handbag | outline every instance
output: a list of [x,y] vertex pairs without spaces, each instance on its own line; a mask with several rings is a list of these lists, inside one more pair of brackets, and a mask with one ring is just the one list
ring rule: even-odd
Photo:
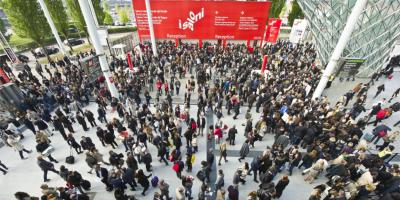
[[47,157],[48,156],[53,152],[55,151],[53,150],[55,150],[53,146],[49,145],[49,147],[45,149],[42,153],[43,156]]

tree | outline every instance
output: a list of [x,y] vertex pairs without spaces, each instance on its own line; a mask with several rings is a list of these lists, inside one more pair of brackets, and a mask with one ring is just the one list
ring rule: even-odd
[[280,14],[286,3],[286,1],[284,0],[273,0],[272,2],[272,6],[271,6],[269,14],[269,18],[279,18]]
[[117,5],[116,10],[117,11],[119,18],[119,22],[124,25],[128,22],[129,22],[128,11],[128,7],[121,8],[118,6]]
[[[68,12],[70,16],[75,23],[76,27],[81,31],[84,31],[86,36],[88,37],[88,33],[86,27],[86,23],[83,16],[78,0],[66,0],[67,5],[68,9]],[[88,40],[90,43],[89,37]]]
[[[69,30],[68,17],[65,7],[63,5],[62,0],[45,0],[46,5],[48,9],[52,19],[59,33],[66,39],[68,39],[69,34]],[[71,45],[69,45],[71,50],[73,50],[72,49]]]
[[102,7],[101,6],[101,1],[99,0],[92,0],[93,8],[97,18],[99,25],[103,25],[104,23],[105,16],[105,12],[104,12]]
[[104,19],[103,24],[108,25],[112,25],[113,24],[113,20],[112,17],[109,12],[107,12],[106,10]]
[[43,48],[44,53],[46,54],[48,59],[50,59],[46,52],[45,43],[45,38],[49,36],[51,32],[47,21],[41,8],[39,4],[36,0],[2,0],[1,4],[12,26],[14,31],[18,36],[32,39],[36,43]]
[[291,13],[290,11],[288,18],[289,26],[292,26],[295,19],[302,19],[304,18],[304,14],[297,2],[297,0],[293,1]]
[[104,1],[103,5],[104,17],[103,24],[108,25],[112,25],[113,23],[113,19],[110,13],[109,5],[108,5],[107,1]]

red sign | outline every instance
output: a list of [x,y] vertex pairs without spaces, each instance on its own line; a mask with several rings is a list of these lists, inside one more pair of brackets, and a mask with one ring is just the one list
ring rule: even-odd
[[10,80],[8,76],[2,68],[0,68],[0,75],[1,79],[0,82],[3,84],[10,82]]
[[265,71],[268,59],[268,57],[269,56],[265,55],[264,54],[263,61],[261,69],[261,74],[264,74],[264,70]]
[[[230,1],[201,1],[179,0],[152,0],[150,3],[155,37],[162,39],[211,39],[234,40],[262,40],[271,2],[252,2]],[[139,34],[141,38],[150,38],[145,2],[144,0],[133,0],[134,11]]]
[[265,41],[271,43],[276,43],[276,42],[278,38],[279,33],[282,21],[281,19],[277,18],[271,18],[268,20],[268,24],[266,32],[266,37]]

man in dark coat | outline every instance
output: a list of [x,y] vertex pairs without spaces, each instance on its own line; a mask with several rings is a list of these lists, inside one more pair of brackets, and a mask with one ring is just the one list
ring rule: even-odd
[[247,139],[244,144],[243,142],[243,144],[240,150],[240,158],[238,159],[240,163],[246,156],[247,156],[250,150],[249,142]]
[[67,140],[67,135],[66,135],[64,127],[59,117],[55,116],[53,118],[53,125],[55,129],[55,130],[59,131],[62,136],[65,139],[63,140]]
[[91,111],[87,110],[85,110],[84,114],[85,116],[88,120],[92,127],[98,126],[97,125],[95,121],[94,115]]
[[233,127],[229,129],[228,134],[228,138],[230,146],[231,145],[235,145],[235,137],[238,132],[236,128],[235,129],[235,125],[233,125]]
[[76,113],[76,118],[79,124],[81,124],[81,127],[82,125],[84,131],[88,131],[89,130],[86,123],[85,118],[83,117],[78,113]]
[[44,173],[43,178],[44,178],[44,182],[47,182],[51,180],[47,178],[47,172],[50,171],[55,172],[53,173],[59,174],[59,171],[55,170],[54,165],[52,163],[45,160],[44,160],[42,156],[38,156],[37,160],[38,160],[37,162],[39,167],[41,168]]

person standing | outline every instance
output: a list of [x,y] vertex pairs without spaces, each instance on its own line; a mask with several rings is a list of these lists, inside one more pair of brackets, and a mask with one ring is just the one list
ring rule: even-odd
[[275,198],[280,198],[281,196],[283,191],[289,183],[289,180],[287,175],[284,175],[280,181],[276,184],[275,189]]
[[[0,167],[1,165],[0,170],[1,171],[2,171],[4,175],[7,173],[8,168],[0,161]],[[1,167],[2,167],[2,168],[1,169]],[[5,169],[2,169],[3,168]]]
[[78,122],[83,128],[84,131],[88,131],[89,130],[86,123],[85,118],[81,116],[79,112],[77,112],[75,118],[76,116],[76,118]]
[[228,140],[230,145],[235,145],[235,137],[238,132],[235,125],[233,125],[233,127],[229,129],[228,134]]
[[221,189],[224,185],[224,174],[222,169],[221,169],[219,170],[218,171],[217,178],[215,183],[215,187],[217,191],[218,190]]
[[226,142],[222,142],[224,143],[221,143],[219,148],[220,152],[220,158],[218,164],[220,167],[221,163],[222,158],[224,158],[225,162],[228,162],[227,158],[225,157],[227,157],[227,153]]
[[68,139],[63,125],[59,117],[55,116],[53,118],[53,125],[55,129],[55,130],[59,131],[62,136],[65,139],[63,140],[67,140]]
[[240,158],[238,159],[240,163],[246,156],[247,156],[250,150],[249,142],[247,139],[243,144],[240,150]]
[[69,144],[71,148],[74,148],[78,155],[79,154],[83,153],[81,146],[78,144],[72,134],[69,134],[67,139],[67,143]]
[[25,152],[29,154],[33,152],[30,150],[26,150],[23,145],[22,145],[20,141],[20,137],[12,135],[8,135],[7,138],[7,142],[14,150],[19,152],[20,158],[24,160],[24,159],[28,159],[23,156],[23,152]]
[[96,176],[100,178],[102,183],[104,183],[106,186],[106,190],[108,191],[112,190],[112,186],[109,182],[109,174],[107,169],[103,167],[100,166],[100,164],[96,164],[95,168]]
[[92,127],[98,126],[97,125],[95,121],[94,115],[91,111],[87,110],[85,110],[84,114],[85,116],[88,120]]
[[44,160],[42,156],[38,156],[37,159],[37,163],[40,168],[41,168],[44,173],[43,178],[45,183],[46,182],[50,181],[51,180],[47,178],[47,175],[48,171],[51,171],[57,174],[59,174],[59,171],[55,170],[54,165],[52,163],[45,160]]

